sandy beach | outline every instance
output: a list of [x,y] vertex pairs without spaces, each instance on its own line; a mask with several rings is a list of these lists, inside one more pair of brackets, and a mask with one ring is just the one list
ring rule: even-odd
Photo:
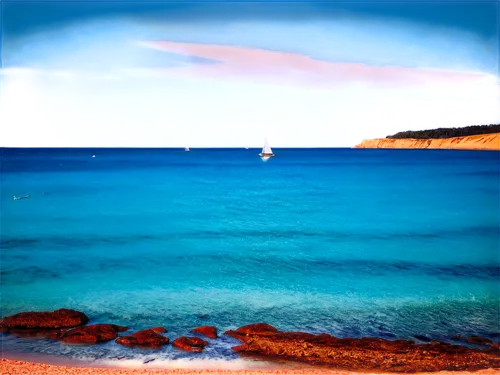
[[347,374],[351,372],[322,369],[282,369],[256,370],[252,369],[244,370],[213,369],[159,368],[144,367],[140,368],[133,366],[126,368],[100,368],[78,367],[59,366],[46,364],[21,361],[6,359],[2,359],[0,367],[1,374],[18,375],[25,374],[36,375],[51,374],[98,375],[105,374],[114,375],[125,374],[129,375],[148,374],[184,374],[188,375],[195,374],[243,374],[247,375],[268,374]]
[[[230,375],[255,375],[286,374],[284,375],[301,374],[309,375],[317,374],[348,375],[361,374],[366,375],[380,375],[385,373],[365,372],[356,372],[332,369],[296,369],[292,370],[288,369],[284,370],[227,370],[171,369],[156,369],[134,368],[119,369],[113,368],[91,368],[73,367],[57,366],[39,363],[2,359],[0,363],[0,374],[11,375],[35,375],[58,374],[85,375],[141,375],[145,374],[166,375],[172,374],[193,375],[232,374]],[[426,372],[418,373],[421,375],[450,375],[454,374],[467,375],[487,375],[500,374],[500,370],[492,369],[486,369],[472,372],[466,371],[456,371]]]

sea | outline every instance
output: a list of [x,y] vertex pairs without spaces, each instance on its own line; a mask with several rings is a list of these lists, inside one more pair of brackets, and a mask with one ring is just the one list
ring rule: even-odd
[[[256,360],[242,359],[231,348],[239,343],[222,332],[252,323],[265,322],[281,330],[331,334],[340,337],[370,337],[411,339],[421,343],[434,339],[450,341],[452,335],[478,335],[498,341],[500,296],[499,274],[500,153],[495,151],[357,149],[275,149],[275,157],[263,163],[256,149],[138,149],[98,148],[21,149],[3,148],[1,152],[1,317],[24,311],[49,311],[66,307],[87,313],[91,323],[109,323],[129,326],[130,332],[163,325],[171,341],[200,325],[216,325],[221,338],[211,340],[203,353],[186,353],[168,345],[159,349],[133,349],[110,342],[97,345],[73,345],[42,338],[22,338],[0,333],[2,356],[110,366],[128,364],[165,367],[256,366]],[[26,195],[30,197],[18,200],[12,198]]]

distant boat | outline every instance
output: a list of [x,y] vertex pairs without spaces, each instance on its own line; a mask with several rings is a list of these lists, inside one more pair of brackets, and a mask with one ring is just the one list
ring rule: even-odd
[[24,195],[20,197],[14,196],[13,195],[13,200],[19,200],[26,199],[30,197],[30,194],[26,194],[28,195]]
[[263,146],[262,152],[258,155],[263,159],[261,160],[266,161],[268,160],[272,157],[275,156],[267,142],[267,139],[265,139],[264,148]]
[[95,158],[97,156],[93,155],[92,154],[92,158]]
[[185,147],[185,151],[188,152],[190,151],[189,147]]

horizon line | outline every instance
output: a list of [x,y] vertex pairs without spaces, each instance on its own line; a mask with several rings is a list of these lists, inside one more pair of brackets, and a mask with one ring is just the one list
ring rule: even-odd
[[[0,149],[185,149],[187,146],[149,146],[151,147],[145,146],[0,146]],[[293,146],[277,147],[273,146],[272,149],[294,149],[298,148],[305,149],[324,149],[341,148],[345,149],[354,148],[354,146]],[[196,149],[262,149],[262,146],[251,147],[233,146],[196,146],[194,147],[188,146],[189,150]]]

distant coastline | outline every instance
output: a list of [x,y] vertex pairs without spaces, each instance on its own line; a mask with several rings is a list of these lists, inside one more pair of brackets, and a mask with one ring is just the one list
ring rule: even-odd
[[489,125],[478,125],[456,128],[442,128],[414,131],[407,131],[399,132],[393,135],[388,136],[385,138],[398,139],[441,139],[461,137],[490,134],[496,133],[500,133],[500,124],[491,124]]
[[491,125],[471,126],[460,128],[442,128],[418,131],[407,131],[396,133],[385,138],[367,139],[358,144],[353,148],[385,148],[408,149],[452,149],[475,150],[500,150],[500,125]]

